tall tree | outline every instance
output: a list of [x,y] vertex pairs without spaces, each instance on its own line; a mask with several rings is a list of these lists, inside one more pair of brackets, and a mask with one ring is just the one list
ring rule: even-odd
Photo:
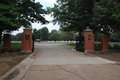
[[43,6],[39,3],[35,3],[35,0],[11,0],[13,1],[7,0],[0,0],[0,23],[1,23],[0,28],[0,44],[1,42],[1,36],[3,31],[7,31],[9,32],[15,30],[16,30],[22,26],[25,27],[31,26],[31,23],[38,22],[39,24],[39,22],[43,24],[47,23],[49,21],[45,20],[45,18],[40,14],[46,14],[47,12],[43,9],[42,8]]
[[35,39],[40,39],[38,38],[37,29],[35,29],[37,28],[33,29],[33,35]]
[[99,2],[95,2],[95,6],[93,10],[94,15],[93,16],[92,21],[93,19],[93,25],[95,26],[94,31],[100,32],[100,31],[102,27],[103,32],[102,30],[103,33],[108,35],[112,33],[115,33],[119,35],[120,37],[120,1],[118,0],[100,0]]
[[49,36],[50,41],[51,40],[55,40],[54,41],[60,40],[60,35],[57,30],[52,30]]
[[68,41],[73,40],[73,37],[74,33],[72,32],[65,32],[63,31],[60,38],[62,39],[60,40]]
[[16,41],[21,41],[21,37],[22,33],[18,33],[15,37],[16,37]]
[[16,39],[15,35],[11,35],[11,41],[16,41]]
[[119,36],[115,33],[112,33],[110,36],[110,41],[120,41],[120,40]]
[[79,32],[80,37],[81,35],[81,31],[84,30],[88,25],[89,27],[91,22],[92,16],[92,10],[94,6],[94,0],[57,0],[57,4],[54,5],[54,8],[51,9],[52,13],[53,11],[53,15],[54,19],[53,22],[60,24],[61,27],[66,31],[75,31]]
[[44,40],[48,40],[48,38],[49,32],[47,27],[44,27],[38,30],[36,29],[33,30],[33,34],[35,39],[40,39],[46,41]]
[[22,33],[19,33],[15,35],[11,35],[11,41],[21,41],[21,37]]
[[44,27],[41,29],[42,33],[42,40],[47,41],[45,40],[49,40],[48,39],[49,32],[47,27]]
[[20,17],[20,13],[17,11],[21,9],[19,7],[15,7],[16,3],[16,1],[15,0],[11,1],[7,0],[0,0],[0,24],[1,22],[0,27],[0,42],[1,44],[1,40],[2,32],[7,30],[8,31],[15,30],[19,28],[20,27],[19,20],[16,18]]

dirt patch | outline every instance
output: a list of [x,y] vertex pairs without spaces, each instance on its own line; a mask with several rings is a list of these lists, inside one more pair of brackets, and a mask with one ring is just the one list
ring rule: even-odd
[[1,76],[11,69],[23,60],[29,55],[32,53],[22,53],[18,52],[8,53],[7,52],[3,54],[0,54],[0,76]]
[[92,54],[92,55],[101,57],[107,59],[114,61],[120,61],[120,50],[114,51],[116,50],[112,51],[100,51],[88,52],[88,54]]

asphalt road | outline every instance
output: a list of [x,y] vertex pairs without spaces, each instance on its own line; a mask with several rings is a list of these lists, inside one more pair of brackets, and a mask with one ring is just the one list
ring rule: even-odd
[[115,62],[111,61],[98,57],[93,57],[82,52],[78,52],[74,50],[71,49],[73,48],[64,44],[35,44],[35,51],[36,57],[34,57],[34,60],[32,64],[24,76],[22,80],[120,80],[120,65],[116,65]]

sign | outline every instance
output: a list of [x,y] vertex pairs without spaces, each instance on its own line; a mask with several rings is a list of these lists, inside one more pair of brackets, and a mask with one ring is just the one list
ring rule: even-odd
[[30,35],[31,34],[27,33],[25,35],[25,40],[30,40]]
[[91,35],[88,35],[88,40],[91,40]]

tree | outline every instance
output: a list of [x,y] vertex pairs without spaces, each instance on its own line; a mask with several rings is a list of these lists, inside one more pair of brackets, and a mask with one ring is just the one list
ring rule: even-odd
[[110,41],[120,41],[120,40],[119,36],[115,33],[112,33],[110,36]]
[[15,35],[11,35],[11,41],[16,41]]
[[11,41],[21,41],[21,37],[22,33],[19,33],[15,35],[11,35]]
[[0,28],[0,43],[1,41],[1,36],[3,31],[7,31],[9,32],[15,30],[16,30],[22,26],[25,27],[31,26],[31,22],[32,23],[36,22],[44,24],[48,22],[41,14],[46,14],[47,12],[43,9],[42,8],[43,6],[39,3],[35,3],[35,0],[11,0],[13,1],[5,0],[0,0],[0,23],[1,23]]
[[1,22],[0,29],[0,42],[1,44],[1,40],[2,32],[7,30],[8,31],[15,30],[19,28],[20,26],[20,25],[17,18],[21,15],[19,14],[21,13],[17,12],[20,8],[19,7],[15,7],[16,3],[15,5],[16,1],[15,0],[11,1],[7,0],[0,0],[0,24]]
[[45,40],[49,40],[48,39],[49,32],[47,27],[43,27],[43,28],[38,30],[36,29],[33,30],[33,34],[35,39],[41,39],[45,41]]
[[22,33],[19,33],[15,36],[16,40],[17,41],[21,41],[21,37]]
[[74,33],[72,32],[64,32],[61,34],[61,38],[59,39],[64,40],[68,41],[73,40],[73,37]]
[[53,33],[57,33],[59,32],[55,29],[54,29],[50,32]]
[[101,29],[103,29],[102,33],[103,32],[105,34],[110,35],[112,33],[116,33],[119,37],[120,35],[120,1],[118,0],[100,0],[100,2],[95,2],[95,7],[93,9],[93,14],[94,12],[93,19],[92,17],[93,23],[91,23],[95,26],[94,31],[100,32]]
[[49,38],[50,40],[54,40],[55,41],[60,40],[60,35],[57,30],[52,30],[50,34],[49,33]]
[[60,34],[58,33],[52,33],[49,37],[50,40],[54,40],[56,42],[58,40],[60,40]]
[[47,27],[44,27],[41,29],[42,33],[42,40],[47,41],[45,40],[49,40],[48,39],[49,32]]
[[76,41],[76,37],[79,36],[78,33],[75,33],[73,36],[73,41]]
[[83,31],[87,26],[91,26],[90,25],[92,17],[92,10],[94,6],[94,0],[57,0],[57,4],[54,5],[54,8],[51,8],[51,12],[53,12],[53,16],[54,18],[53,22],[56,23],[60,24],[60,25],[63,29],[65,31],[75,31],[79,32],[79,36],[81,36],[81,31]]
[[35,29],[37,28],[33,29],[33,33],[34,39],[38,39],[37,29]]

